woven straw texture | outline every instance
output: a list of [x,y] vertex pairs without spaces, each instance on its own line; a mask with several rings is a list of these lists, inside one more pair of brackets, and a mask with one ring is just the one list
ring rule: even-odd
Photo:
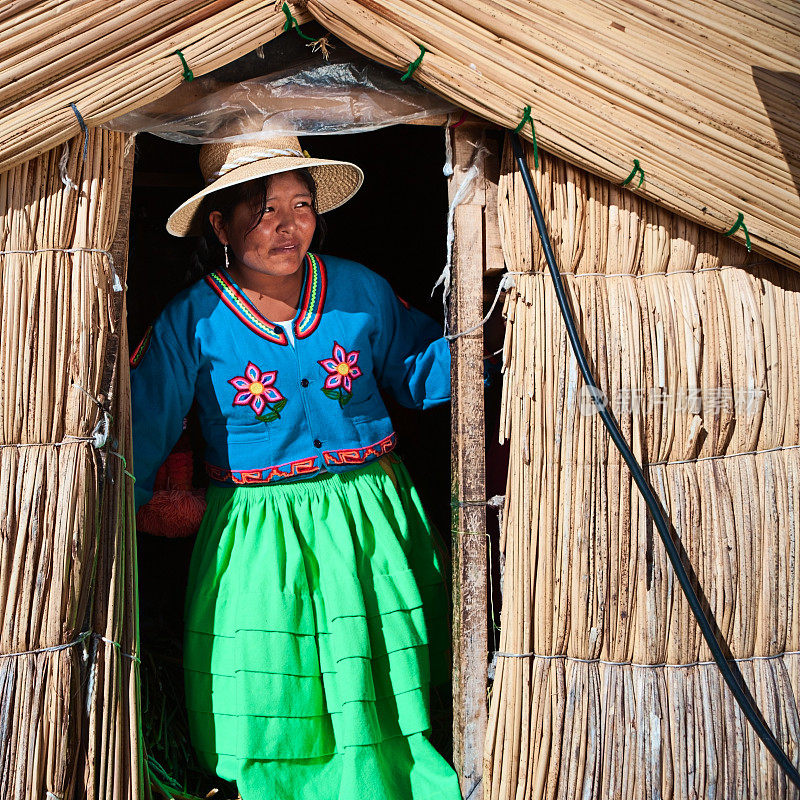
[[[505,373],[501,436],[511,441],[503,539],[505,572],[499,652],[533,656],[498,656],[487,737],[484,797],[496,800],[555,798],[797,798],[796,794],[744,719],[713,664],[639,494],[585,392],[561,320],[520,175],[506,151],[500,183],[500,214],[505,258],[517,281],[506,301]],[[795,763],[800,761],[800,434],[799,346],[800,276],[769,261],[752,259],[744,248],[549,156],[534,171],[530,146],[527,155],[588,359],[626,438],[644,466],[694,569],[719,628],[767,721]]]
[[[292,12],[301,25],[312,16],[354,48],[403,72],[427,49],[412,77],[442,96],[501,126],[517,128],[528,105],[539,143],[549,151],[617,184],[627,178],[637,158],[647,178],[636,191],[670,210],[720,232],[729,230],[741,211],[755,250],[800,269],[800,136],[797,105],[800,40],[800,5],[786,0],[754,0],[745,4],[721,0],[660,0],[645,4],[624,0],[424,0],[308,0],[307,9],[292,5]],[[248,52],[282,32],[285,17],[273,0],[231,2],[82,0],[66,8],[48,2],[13,4],[0,13],[0,35],[4,43],[0,66],[0,171],[42,152],[81,131],[69,103],[76,103],[88,125],[98,124],[164,95],[182,81],[182,66],[174,51],[181,49],[195,75],[201,75]],[[523,134],[531,139],[531,125],[525,124]],[[741,227],[732,236],[745,241]]]
[[[635,191],[675,212],[720,232],[730,229],[741,211],[755,249],[800,269],[800,124],[797,104],[800,43],[800,4],[778,0],[735,3],[724,0],[657,0],[643,4],[629,0],[348,0],[309,0],[307,8],[322,24],[352,46],[375,59],[403,71],[427,49],[412,78],[477,115],[512,129],[520,124],[525,106],[530,106],[538,143],[549,151],[617,184],[627,178],[638,158],[647,178]],[[531,126],[526,123],[522,133],[531,140]],[[742,229],[733,235],[744,242]]]
[[[0,38],[4,42],[0,56],[0,172],[38,155],[81,133],[81,126],[70,105],[74,102],[87,126],[97,125],[167,94],[184,80],[182,63],[176,51],[181,50],[195,78],[231,62],[281,34],[286,18],[273,0],[141,0],[80,0],[72,3],[32,2],[6,4],[0,11]],[[297,8],[293,13],[300,24],[309,20],[308,14]]]
[[338,207],[352,197],[362,184],[363,174],[360,168],[351,163],[312,158],[304,156],[297,137],[270,137],[256,143],[249,141],[245,143],[215,143],[202,146],[199,158],[201,170],[207,186],[182,204],[170,217],[167,224],[168,231],[178,236],[199,235],[202,231],[197,212],[204,197],[215,191],[261,177],[307,167],[314,179],[317,191],[317,209],[320,214]]
[[[123,294],[124,258],[113,265],[108,254],[116,233],[123,186],[124,135],[99,129],[91,131],[84,161],[79,140],[72,140],[66,171],[76,186],[66,187],[61,181],[61,147],[0,176],[0,560],[0,795],[4,798],[85,798],[89,800],[146,800],[140,728],[136,561],[132,481],[125,471],[131,459],[129,370],[116,367],[127,360],[127,333]],[[107,430],[106,447],[96,449],[92,432]],[[66,648],[22,656],[12,654],[62,645]]]

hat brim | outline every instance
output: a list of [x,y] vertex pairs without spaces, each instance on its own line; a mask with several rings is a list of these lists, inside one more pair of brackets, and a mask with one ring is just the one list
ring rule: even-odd
[[280,156],[257,161],[237,167],[219,178],[181,204],[168,219],[166,227],[168,232],[177,237],[202,235],[202,225],[198,212],[203,199],[210,194],[225,188],[259,178],[303,168],[308,169],[314,179],[317,190],[317,212],[324,213],[338,207],[354,196],[363,183],[363,172],[357,165],[347,162],[289,156]]

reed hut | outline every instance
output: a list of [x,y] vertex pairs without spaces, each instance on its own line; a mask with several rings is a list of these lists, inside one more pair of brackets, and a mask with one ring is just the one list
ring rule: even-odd
[[[722,682],[671,572],[646,509],[588,398],[557,309],[519,170],[495,131],[519,131],[570,300],[595,376],[671,522],[722,637],[770,728],[795,765],[800,763],[800,293],[800,8],[792,2],[533,0],[175,0],[20,2],[0,8],[0,737],[0,798],[121,800],[179,795],[147,768],[141,723],[136,541],[132,502],[126,286],[133,136],[99,127],[314,21],[343,43],[454,104],[459,112],[426,122],[441,126],[452,152],[449,326],[454,339],[452,433],[454,680],[454,757],[465,799],[798,797],[750,728]],[[505,332],[500,429],[483,425],[483,281],[494,288],[501,273]],[[498,437],[510,446],[499,538],[488,535],[485,444]],[[503,583],[497,635],[489,610]]]

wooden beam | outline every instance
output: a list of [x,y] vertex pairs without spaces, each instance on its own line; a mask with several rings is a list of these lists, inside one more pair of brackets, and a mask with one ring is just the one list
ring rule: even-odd
[[135,134],[131,134],[126,146],[127,151],[125,157],[123,170],[122,187],[117,225],[111,251],[118,274],[124,281],[127,271],[128,252],[132,189],[134,178]]
[[[476,331],[457,338],[452,344],[452,438],[453,640],[454,760],[464,799],[481,800],[483,793],[481,786],[484,742],[487,723],[487,672],[488,650],[487,595],[487,550],[485,494],[485,435],[483,385],[483,331],[479,326]],[[478,324],[483,316],[483,278],[485,266],[485,182],[482,165],[471,194],[454,210],[455,233],[449,318],[449,330],[455,334]],[[463,124],[448,134],[453,137],[454,173],[448,184],[451,201],[469,169],[475,156],[474,141],[484,138],[483,126]]]
[[418,126],[442,127],[448,123],[448,115],[442,114],[438,114],[407,121],[408,122],[403,123],[407,125]]
[[113,335],[110,337],[105,355],[104,374],[101,394],[105,400],[111,401],[113,397],[113,389],[118,383],[118,365],[120,346],[120,338],[125,327],[122,323],[125,313],[126,283],[129,247],[129,235],[135,152],[135,134],[131,134],[127,142],[127,151],[124,157],[120,203],[116,228],[110,249],[114,269],[123,286],[123,292],[114,292],[110,297],[112,307]]
[[[457,120],[466,114],[465,119],[463,124],[469,125],[474,132],[478,124],[489,130],[502,131],[503,129],[499,126],[486,120],[481,119],[458,108],[452,115],[441,114],[433,115],[405,122],[406,125],[434,126],[442,127],[447,124],[451,118],[457,123]],[[495,154],[496,160],[499,156]]]
[[500,173],[500,156],[502,149],[503,134],[493,127],[487,137],[487,146],[489,150],[484,163],[485,204],[484,211],[484,242],[485,256],[484,267],[486,274],[495,274],[505,271],[505,266],[500,231],[500,223],[498,205],[498,185]]

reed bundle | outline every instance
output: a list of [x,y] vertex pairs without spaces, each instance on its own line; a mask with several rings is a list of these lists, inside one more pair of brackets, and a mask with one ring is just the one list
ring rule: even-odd
[[[308,10],[326,28],[366,55],[403,71],[426,49],[414,78],[456,104],[511,130],[520,124],[525,106],[530,106],[539,144],[556,154],[618,184],[629,175],[637,158],[647,176],[638,193],[677,213],[721,232],[729,230],[741,210],[755,248],[800,269],[800,200],[796,184],[800,138],[792,99],[800,49],[800,10],[797,5],[763,1],[738,6],[716,1],[672,0],[644,4],[618,0],[599,4],[590,0],[330,0],[308,0]],[[526,123],[522,133],[530,140],[531,128]],[[734,236],[744,242],[741,228]]]
[[[97,125],[163,96],[184,81],[182,64],[175,52],[180,49],[196,78],[232,61],[280,34],[286,19],[273,0],[171,0],[148,0],[140,1],[92,0],[67,4],[42,3],[0,16],[0,34],[5,42],[0,67],[0,172],[38,155],[82,131],[70,104],[74,102],[87,125]],[[309,19],[308,15],[298,10],[293,13],[301,24]]]
[[61,148],[0,174],[0,558],[0,797],[129,798],[141,796],[137,697],[135,575],[130,504],[132,488],[124,472],[125,454],[131,454],[125,371],[114,369],[125,346],[121,281],[108,256],[116,230],[120,200],[124,136],[97,129],[88,134],[85,161],[82,154],[83,136],[70,141],[66,172],[76,188],[61,182]]
[[[713,664],[629,474],[585,392],[562,324],[521,179],[507,150],[498,189],[504,256],[517,284],[506,297],[505,381],[500,436],[510,441],[510,461],[502,540],[505,562],[500,641],[486,743],[484,785],[491,800],[554,798],[798,797],[743,718]],[[800,274],[752,257],[742,247],[540,151],[538,171],[527,152],[556,254],[590,362],[625,435],[645,468],[705,592],[705,599],[765,718],[796,764],[800,759],[800,390],[797,383]]]

